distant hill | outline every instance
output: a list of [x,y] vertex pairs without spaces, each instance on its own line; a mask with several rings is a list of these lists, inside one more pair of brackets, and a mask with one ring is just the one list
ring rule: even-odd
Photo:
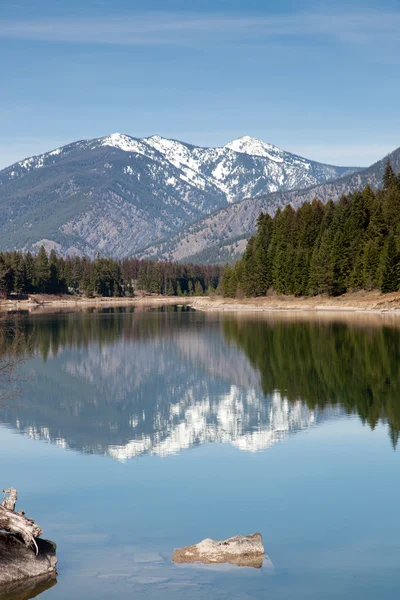
[[[222,208],[227,208],[247,197],[255,198],[254,206],[258,206],[261,198],[270,193],[307,187],[341,177],[356,170],[352,168],[330,166],[305,159],[253,138],[245,136],[220,148],[203,148],[156,136],[140,139],[120,134],[114,134],[99,139],[79,141],[36,157],[26,159],[0,171],[0,249],[36,250],[41,244],[64,255],[85,254],[93,258],[98,252],[118,258],[134,255],[151,246],[151,253],[166,255],[163,249],[154,245]],[[181,256],[206,249],[204,245],[178,250],[176,241],[172,241],[173,255]],[[218,243],[225,235],[216,231]]]
[[261,211],[268,212],[273,215],[277,209],[290,204],[295,208],[307,201],[312,201],[315,197],[325,202],[329,199],[338,199],[342,195],[361,188],[368,184],[377,189],[381,184],[383,174],[386,163],[389,159],[395,171],[400,173],[400,147],[390,154],[366,169],[343,176],[332,181],[299,190],[281,191],[269,194],[248,198],[223,208],[186,227],[182,230],[169,238],[149,247],[143,252],[141,256],[164,258],[189,261],[194,257],[205,262],[225,262],[236,259],[238,255],[238,241],[249,237],[255,231],[257,219]]

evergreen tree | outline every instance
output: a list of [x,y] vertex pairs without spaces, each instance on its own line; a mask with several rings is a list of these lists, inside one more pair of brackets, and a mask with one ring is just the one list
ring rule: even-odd
[[33,257],[31,253],[27,252],[24,257],[24,263],[26,283],[26,292],[31,294],[34,290],[35,274],[35,266]]
[[138,277],[137,286],[139,290],[146,290],[148,287],[147,271],[145,263],[141,262],[139,269]]
[[228,263],[225,267],[222,282],[223,297],[236,297],[236,287],[235,282],[234,271]]
[[199,280],[196,280],[194,290],[194,295],[197,296],[201,296],[205,293],[204,292],[203,288]]
[[397,291],[399,286],[398,261],[398,257],[395,238],[392,232],[388,238],[386,248],[382,280],[382,286],[381,288],[383,293],[388,293]]
[[48,288],[49,293],[54,294],[59,293],[66,290],[64,288],[63,283],[61,280],[61,274],[59,268],[58,259],[56,254],[54,250],[51,250],[49,260],[49,264],[50,274]]
[[371,239],[366,242],[364,247],[362,259],[362,287],[369,290],[379,287],[379,282],[380,274],[379,270],[380,260],[380,249],[377,240]]
[[10,292],[12,288],[13,283],[12,276],[12,269],[8,266],[6,261],[3,256],[0,256],[0,297],[6,297]]
[[390,190],[388,189],[393,186],[397,186],[397,179],[394,171],[391,164],[390,160],[388,160],[386,164],[384,173],[383,178],[383,187],[384,191]]
[[26,276],[25,265],[22,253],[20,252],[14,252],[12,255],[11,264],[13,279],[13,290],[16,294],[20,294],[26,292]]
[[310,294],[331,294],[333,290],[333,279],[332,256],[332,242],[333,232],[329,227],[322,235],[320,242],[316,244],[311,259],[309,281],[308,286]]
[[48,257],[45,249],[43,244],[40,249],[36,259],[35,270],[35,286],[40,293],[45,293],[48,291],[50,279],[50,267]]

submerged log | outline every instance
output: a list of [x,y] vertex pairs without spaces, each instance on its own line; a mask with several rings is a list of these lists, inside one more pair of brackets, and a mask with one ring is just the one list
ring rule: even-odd
[[262,567],[265,552],[262,541],[262,537],[260,533],[256,533],[246,536],[236,536],[223,541],[215,541],[210,539],[206,539],[195,545],[186,547],[176,550],[173,555],[172,560],[177,563],[192,563],[199,562],[207,564],[214,564],[227,563],[234,564],[238,566],[248,566],[258,568]]
[[17,497],[17,490],[10,488],[2,491],[5,491],[5,496],[1,505],[0,506],[0,530],[20,535],[27,547],[34,546],[37,555],[38,549],[35,539],[39,537],[43,532],[39,526],[35,524],[33,520],[26,517],[24,511],[15,512],[15,508]]

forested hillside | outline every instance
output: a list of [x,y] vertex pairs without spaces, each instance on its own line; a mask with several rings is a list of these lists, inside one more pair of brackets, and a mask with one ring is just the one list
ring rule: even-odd
[[325,203],[331,199],[335,201],[339,200],[342,195],[347,195],[363,189],[367,184],[374,190],[380,188],[388,159],[395,171],[400,171],[400,147],[387,156],[362,171],[340,177],[335,180],[303,189],[297,189],[289,191],[281,191],[249,198],[231,204],[203,218],[195,223],[186,226],[176,234],[158,242],[140,253],[141,257],[195,262],[196,257],[201,257],[204,250],[208,254],[207,261],[213,263],[221,260],[221,248],[232,248],[227,262],[233,262],[235,252],[232,245],[237,239],[250,238],[256,230],[258,216],[261,211],[274,215],[279,208],[283,210],[289,204],[296,208],[316,198]]
[[172,296],[211,294],[218,287],[223,268],[216,266],[205,266],[193,264],[178,264],[167,262],[156,262],[148,260],[128,259],[121,261],[101,257],[91,260],[85,257],[65,258],[57,256],[54,250],[48,255],[43,245],[37,255],[15,251],[8,253],[0,253],[0,297],[5,297],[11,294],[19,295],[36,293],[49,294],[83,294],[89,297],[96,296],[114,297],[133,296],[136,290]]
[[290,204],[283,210],[278,210],[273,218],[268,214],[260,214],[257,224],[257,232],[249,241],[242,259],[236,262],[234,267],[227,266],[223,278],[223,291],[225,296],[263,296],[272,288],[279,294],[310,295],[322,294],[339,295],[351,290],[380,288],[383,292],[398,291],[400,282],[400,179],[388,161],[384,174],[382,190],[375,191],[368,185],[360,192],[342,196],[337,203],[330,201],[325,205],[317,200],[305,203],[296,210]]

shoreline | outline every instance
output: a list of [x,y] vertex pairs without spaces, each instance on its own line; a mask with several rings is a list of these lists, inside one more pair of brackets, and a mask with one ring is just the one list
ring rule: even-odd
[[369,292],[355,292],[336,297],[323,296],[307,297],[282,296],[274,295],[263,297],[238,299],[218,297],[198,297],[191,300],[190,307],[196,310],[206,312],[267,313],[293,313],[297,312],[312,313],[346,313],[385,314],[400,315],[400,292],[385,294],[375,291]]
[[62,296],[56,296],[32,295],[28,300],[15,300],[9,299],[0,301],[0,312],[9,312],[21,310],[35,311],[45,308],[49,309],[53,308],[67,308],[74,309],[94,307],[129,306],[173,305],[190,304],[194,297],[149,296],[126,298],[103,297],[93,298],[85,298]]
[[73,310],[77,309],[126,306],[135,306],[139,307],[171,305],[185,305],[197,311],[206,312],[266,313],[292,313],[296,312],[311,313],[364,313],[400,315],[400,292],[385,294],[375,291],[369,292],[355,292],[336,297],[323,296],[307,297],[281,296],[275,294],[263,297],[236,299],[217,296],[199,296],[195,297],[181,296],[144,296],[129,298],[85,298],[64,296],[34,295],[25,300],[17,300],[9,299],[0,301],[0,313],[24,310],[35,312],[41,309],[64,308]]

